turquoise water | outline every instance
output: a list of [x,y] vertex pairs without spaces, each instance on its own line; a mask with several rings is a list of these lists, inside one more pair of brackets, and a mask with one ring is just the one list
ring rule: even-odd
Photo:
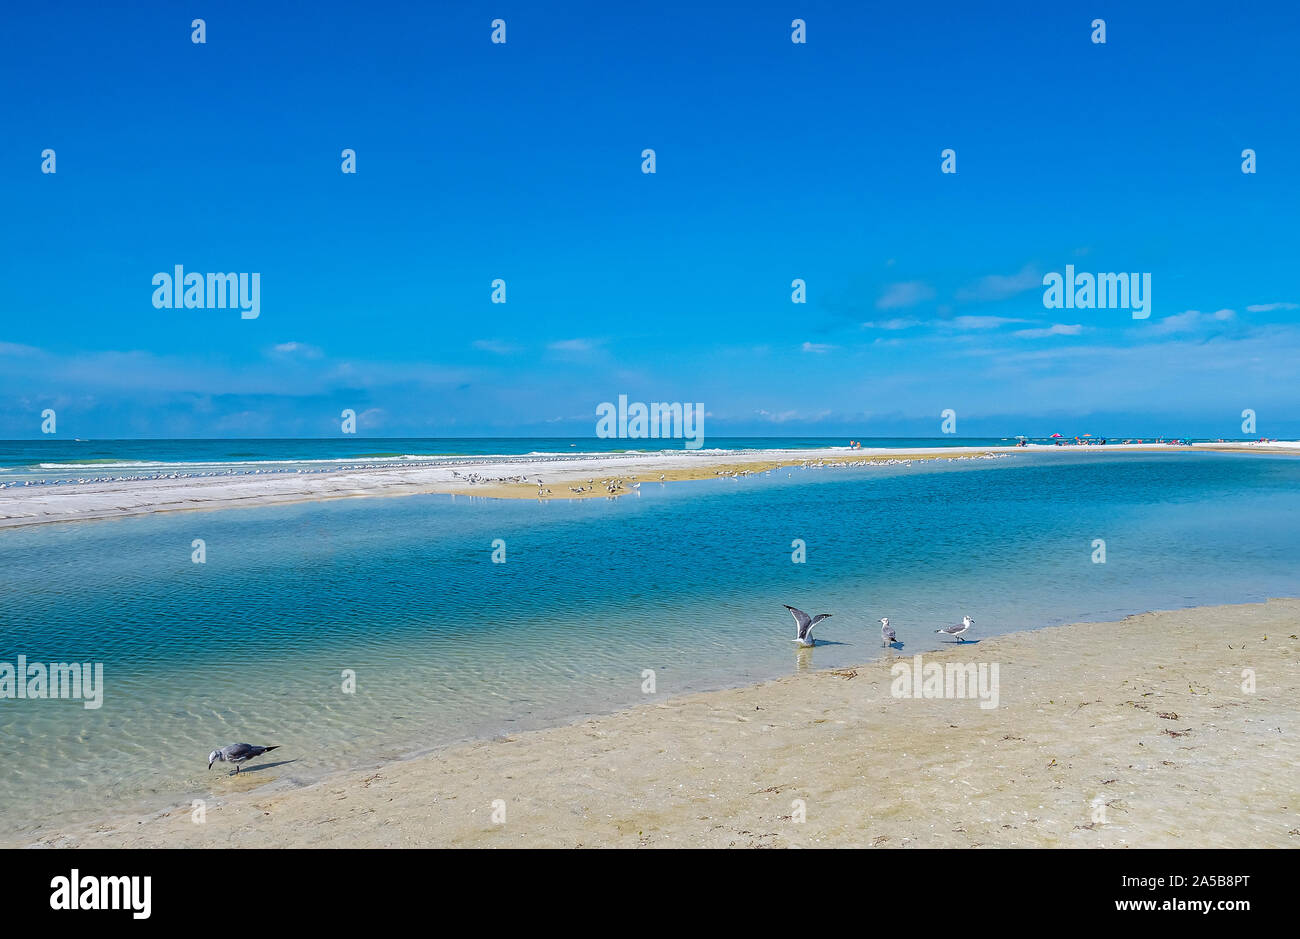
[[[1132,612],[1295,595],[1300,554],[1300,458],[1258,454],[1020,453],[1000,459],[777,472],[743,479],[643,486],[639,495],[610,500],[538,502],[414,496],[158,516],[0,532],[0,662],[103,661],[106,687],[103,708],[90,712],[74,701],[0,700],[0,842],[34,841],[47,826],[102,818],[130,810],[182,805],[220,789],[218,768],[205,770],[208,750],[235,741],[281,744],[276,765],[249,775],[249,782],[307,783],[335,769],[406,755],[462,739],[492,736],[644,703],[642,670],[654,669],[660,696],[863,662],[881,654],[877,618],[889,615],[907,654],[935,647],[934,628],[969,614],[977,621],[972,637],[1074,621],[1115,619]],[[799,651],[785,603],[835,615],[816,631],[825,644]],[[194,538],[206,541],[207,563],[190,562]],[[356,670],[356,694],[342,694],[342,670]],[[791,563],[793,539],[806,541],[807,563]],[[1106,540],[1107,564],[1091,563],[1096,538]],[[506,564],[492,564],[493,539],[505,540]]]

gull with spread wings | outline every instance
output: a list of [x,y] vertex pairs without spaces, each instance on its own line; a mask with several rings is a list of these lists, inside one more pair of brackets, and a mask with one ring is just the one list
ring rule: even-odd
[[819,614],[811,618],[804,612],[788,605],[782,605],[792,613],[797,626],[797,635],[794,641],[803,646],[813,646],[815,643],[811,636],[811,630],[823,620],[829,618],[832,614]]

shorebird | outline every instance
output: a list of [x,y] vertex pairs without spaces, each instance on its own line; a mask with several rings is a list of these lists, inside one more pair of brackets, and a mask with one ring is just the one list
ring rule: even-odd
[[973,619],[967,615],[963,617],[961,624],[944,627],[936,630],[936,632],[952,636],[964,642],[963,634],[969,630],[974,624]]
[[882,645],[889,645],[896,641],[896,637],[895,630],[890,626],[888,617],[884,617],[880,619],[881,627]]
[[235,764],[235,773],[238,775],[240,764],[278,748],[278,745],[270,746],[257,746],[244,743],[235,743],[215,750],[210,753],[208,767],[209,771],[215,762],[223,761]]
[[819,614],[811,618],[804,612],[788,605],[782,605],[792,613],[797,626],[797,636],[794,641],[803,646],[811,646],[815,644],[810,634],[812,629],[824,619],[828,618],[833,614]]

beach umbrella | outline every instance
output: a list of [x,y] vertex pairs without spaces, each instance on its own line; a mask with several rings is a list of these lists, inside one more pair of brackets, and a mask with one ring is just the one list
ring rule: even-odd
[[1086,433],[1082,435],[1082,437],[1087,438],[1089,438],[1093,436],[1090,434],[1086,434]]
[[1053,438],[1060,438],[1062,435],[1058,433],[1055,433],[1050,436]]

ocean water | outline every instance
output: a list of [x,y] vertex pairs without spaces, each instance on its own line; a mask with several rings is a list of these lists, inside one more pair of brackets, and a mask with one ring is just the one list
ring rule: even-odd
[[[104,706],[88,711],[76,700],[0,700],[0,844],[31,843],[53,827],[174,806],[228,790],[222,765],[206,770],[207,751],[233,741],[282,745],[264,769],[251,768],[241,785],[310,783],[333,770],[411,755],[455,741],[506,734],[644,703],[643,670],[654,669],[658,697],[864,662],[881,654],[877,619],[888,614],[908,655],[936,647],[934,629],[970,614],[977,622],[971,638],[1060,623],[1112,620],[1134,612],[1296,595],[1300,560],[1300,457],[1261,454],[1052,452],[905,466],[783,470],[744,479],[643,485],[640,494],[609,500],[535,502],[442,496],[363,499],[56,525],[0,532],[0,662],[103,662]],[[799,650],[785,603],[834,616],[817,628],[818,647]],[[194,538],[206,541],[206,564],[190,561]],[[1106,540],[1106,564],[1092,563],[1094,539]],[[792,563],[793,540],[806,542],[806,564]],[[342,693],[344,669],[356,671],[356,693]],[[491,562],[495,539],[505,541],[506,564]]]

